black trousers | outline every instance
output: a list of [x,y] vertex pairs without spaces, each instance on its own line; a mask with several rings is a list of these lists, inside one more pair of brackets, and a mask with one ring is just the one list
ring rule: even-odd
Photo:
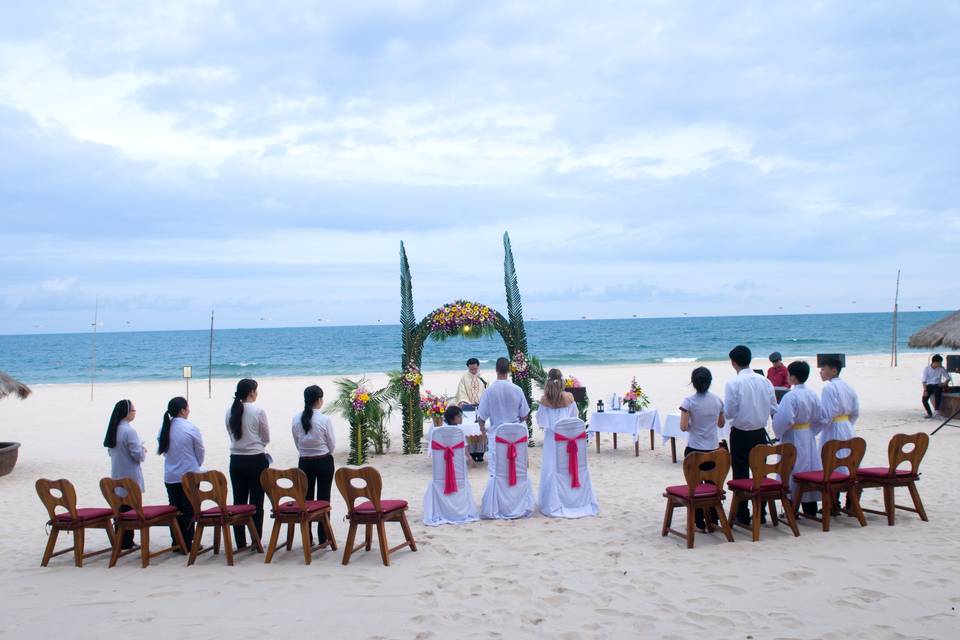
[[932,416],[933,412],[930,407],[929,401],[932,397],[934,410],[939,411],[941,405],[943,390],[942,385],[937,385],[927,384],[925,387],[926,391],[924,396],[922,398],[922,404],[928,416]]
[[[700,529],[705,529],[706,526],[704,510],[699,508],[695,510],[695,515],[696,527]],[[708,453],[714,450],[708,450],[698,449],[687,446],[684,451],[684,457],[695,452],[703,452]],[[715,524],[719,521],[715,508],[711,508],[710,511],[711,522]],[[710,468],[712,468],[714,464],[710,463]],[[709,469],[705,465],[704,469]]]
[[[188,553],[191,547],[194,533],[193,513],[193,508],[184,491],[181,483],[165,483],[169,504],[177,508],[180,512],[177,521],[187,548],[183,553]],[[178,546],[171,527],[171,534],[172,546]]]
[[[265,493],[260,481],[260,473],[270,466],[266,454],[241,455],[231,454],[229,469],[233,495],[233,503],[238,504],[251,504],[256,506],[256,511],[254,517],[255,525],[258,537],[262,539],[262,531],[264,515],[263,505]],[[234,533],[237,549],[247,546],[245,525],[234,525]]]
[[[750,478],[749,456],[751,451],[755,446],[767,443],[766,429],[748,430],[741,430],[732,426],[731,431],[731,460],[734,479]],[[750,523],[750,515],[747,501],[743,501],[738,505],[737,520],[743,523]],[[763,517],[762,508],[760,516]]]
[[[123,531],[122,538],[121,548],[125,550],[134,548],[134,531],[131,529]],[[132,510],[132,507],[123,504],[120,508],[121,513]]]
[[[330,501],[332,484],[334,477],[334,462],[331,453],[325,456],[317,457],[299,458],[298,467],[304,472],[307,477],[308,484],[306,498],[312,500]],[[326,533],[321,524],[317,523],[318,542],[326,542]]]

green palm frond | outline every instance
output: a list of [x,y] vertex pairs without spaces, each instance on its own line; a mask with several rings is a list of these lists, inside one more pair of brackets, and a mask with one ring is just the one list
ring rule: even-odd
[[514,335],[515,348],[527,354],[527,341],[523,319],[522,303],[509,234],[505,232],[503,237],[505,257],[504,262],[504,278],[508,311],[507,315]]
[[402,367],[406,367],[409,359],[413,356],[414,336],[417,323],[414,311],[412,289],[412,278],[404,245],[401,241],[401,318],[400,316],[403,353]]

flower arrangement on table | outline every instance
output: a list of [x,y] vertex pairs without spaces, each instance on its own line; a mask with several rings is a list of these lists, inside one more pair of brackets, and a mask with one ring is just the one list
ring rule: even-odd
[[633,377],[628,391],[624,394],[623,399],[629,403],[631,410],[644,409],[650,406],[650,400],[643,390],[637,382],[636,377]]
[[586,423],[590,403],[586,388],[579,379],[572,375],[564,378],[564,389],[572,394],[577,405],[579,418]]
[[437,340],[443,340],[449,337],[479,338],[483,336],[492,334],[495,330],[493,323],[494,317],[493,311],[487,306],[479,303],[462,300],[458,300],[436,310],[430,314],[428,326],[432,337]]
[[524,380],[530,377],[530,366],[525,354],[521,351],[516,351],[510,364],[510,371],[515,380]]
[[565,390],[569,390],[575,388],[582,388],[583,386],[581,382],[576,377],[572,376],[568,376],[564,378],[564,386]]
[[438,426],[442,423],[442,419],[447,406],[447,398],[433,394],[428,389],[420,400],[420,407],[425,417],[429,417],[433,420],[434,424]]

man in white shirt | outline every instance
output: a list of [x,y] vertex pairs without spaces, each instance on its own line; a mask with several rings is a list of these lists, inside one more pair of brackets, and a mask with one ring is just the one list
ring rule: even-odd
[[495,466],[494,462],[496,450],[494,441],[496,430],[501,424],[525,422],[530,410],[522,389],[508,380],[510,361],[502,356],[496,363],[497,380],[490,384],[482,394],[477,412],[477,421],[482,432],[486,435],[491,459],[490,466],[491,474]]
[[935,354],[931,360],[931,364],[925,367],[922,376],[922,384],[923,388],[922,403],[925,410],[927,419],[933,418],[933,413],[929,404],[930,397],[933,397],[933,405],[934,410],[939,411],[941,403],[944,387],[950,384],[952,380],[950,375],[943,366],[943,357],[939,354]]
[[[753,446],[769,442],[766,427],[770,417],[777,409],[776,395],[772,383],[766,378],[750,369],[752,354],[749,348],[743,345],[738,345],[729,352],[731,364],[737,373],[736,377],[725,385],[724,412],[726,420],[731,426],[731,440],[730,445],[731,461],[734,479],[750,478],[749,456]],[[738,507],[737,522],[750,527],[750,515],[747,501],[742,501]],[[760,519],[765,520],[763,510],[761,510]]]

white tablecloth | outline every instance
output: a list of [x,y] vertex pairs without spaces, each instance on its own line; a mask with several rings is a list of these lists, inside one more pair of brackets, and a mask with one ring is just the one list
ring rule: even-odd
[[[671,437],[685,441],[687,440],[687,433],[680,430],[680,414],[677,413],[667,414],[661,433],[664,443]],[[719,437],[722,439],[727,439],[729,443],[730,431],[729,424],[725,424],[723,428],[719,430]]]
[[[463,431],[465,436],[481,436],[481,431],[479,425],[476,421],[476,412],[463,412],[463,423],[459,426]],[[431,422],[426,438],[426,445],[424,452],[427,456],[431,455],[431,446],[433,430],[436,428]]]
[[592,432],[619,433],[628,433],[633,434],[635,443],[639,440],[640,430],[652,430],[660,433],[660,422],[658,412],[654,409],[645,409],[632,414],[626,410],[606,411],[601,413],[593,412],[590,417],[590,421],[587,430]]

